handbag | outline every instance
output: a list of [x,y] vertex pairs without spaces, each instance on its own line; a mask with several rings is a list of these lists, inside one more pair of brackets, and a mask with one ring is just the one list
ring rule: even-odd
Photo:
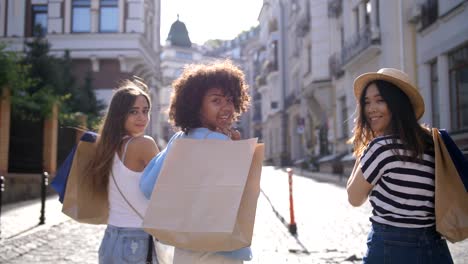
[[[63,203],[67,183],[70,172],[75,154],[76,153],[77,145],[75,145],[67,156],[65,160],[61,165],[57,171],[56,175],[51,183],[52,188],[58,193],[60,202]],[[93,143],[96,141],[98,134],[90,131],[86,131],[80,139],[80,141],[88,142]]]
[[435,164],[435,208],[436,230],[448,240],[453,243],[461,241],[468,237],[468,194],[465,189],[460,176],[449,152],[448,151],[444,141],[441,136],[441,134],[437,128],[432,128],[432,134],[434,142]]
[[232,251],[251,245],[257,202],[260,191],[260,179],[264,148],[263,144],[257,144],[257,139],[253,139],[234,141],[228,141],[209,139],[184,139],[180,138],[173,142],[165,160],[150,199],[143,222],[143,229],[165,243],[179,248],[202,252]]
[[107,224],[109,207],[108,197],[93,193],[91,190],[87,189],[88,185],[82,183],[82,176],[86,171],[89,166],[91,160],[95,158],[96,152],[96,144],[94,143],[84,141],[80,141],[77,146],[76,150],[68,177],[66,181],[66,185],[63,202],[62,212],[78,222],[92,224]]

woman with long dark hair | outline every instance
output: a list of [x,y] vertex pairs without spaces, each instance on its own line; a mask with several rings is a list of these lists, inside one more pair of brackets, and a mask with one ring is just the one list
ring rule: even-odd
[[429,130],[417,123],[424,113],[424,101],[418,90],[411,82],[407,74],[394,68],[383,68],[377,72],[365,73],[354,80],[354,92],[357,102],[357,118],[355,122],[353,141],[356,163],[347,184],[348,199],[351,205],[360,206],[369,198],[373,210],[370,219],[372,226],[367,242],[368,249],[363,261],[369,263],[453,263],[446,241],[435,229],[434,193],[434,173],[435,165],[433,141]]
[[88,184],[92,194],[107,198],[109,202],[109,213],[108,224],[99,251],[99,263],[145,263],[151,258],[153,263],[157,263],[152,244],[152,238],[141,228],[142,216],[145,212],[148,202],[139,189],[139,183],[142,172],[148,163],[159,151],[154,140],[150,137],[143,135],[150,119],[151,101],[145,84],[140,81],[126,81],[115,91],[97,139],[97,153],[88,170],[83,176],[83,184]]

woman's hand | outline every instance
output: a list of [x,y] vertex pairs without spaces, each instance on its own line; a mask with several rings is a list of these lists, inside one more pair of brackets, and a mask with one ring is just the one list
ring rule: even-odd
[[241,139],[241,135],[239,131],[233,128],[219,128],[219,126],[216,130],[221,133],[225,134],[226,135],[232,140],[239,140]]

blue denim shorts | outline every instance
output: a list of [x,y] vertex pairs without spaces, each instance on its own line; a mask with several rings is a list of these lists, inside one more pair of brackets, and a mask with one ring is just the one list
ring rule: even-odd
[[[119,263],[145,264],[148,254],[149,234],[139,228],[125,228],[108,225],[105,231],[105,233],[99,249],[99,264],[115,264]],[[153,263],[157,263],[155,251],[153,246],[152,252],[153,256]]]
[[422,263],[427,264],[431,263],[438,264],[453,263],[452,258],[445,239],[441,238],[440,234],[436,232],[435,227],[419,228],[403,228],[382,224],[372,223],[372,227],[367,240],[367,244],[368,248],[366,254],[363,259],[363,263],[396,263],[401,264],[408,263],[415,264]]

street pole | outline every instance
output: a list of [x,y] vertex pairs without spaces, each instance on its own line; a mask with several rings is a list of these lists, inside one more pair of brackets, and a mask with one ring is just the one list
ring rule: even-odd
[[295,220],[294,211],[293,192],[293,181],[292,177],[293,175],[293,171],[291,168],[287,168],[288,177],[289,187],[289,197],[290,217],[290,223],[288,226],[289,231],[293,236],[297,235],[297,226]]
[[280,20],[279,18],[280,24],[280,46],[281,54],[280,58],[281,58],[280,62],[281,74],[281,89],[283,104],[282,103],[281,115],[282,139],[281,145],[282,147],[280,161],[282,167],[288,165],[289,161],[287,147],[287,137],[288,133],[287,132],[288,126],[286,108],[286,88],[287,84],[286,79],[287,78],[286,71],[286,41],[287,39],[285,33],[285,17],[284,4],[282,0],[278,0],[279,5],[280,9]]
[[41,179],[41,208],[40,219],[39,225],[45,224],[45,210],[46,194],[48,182],[48,174],[47,172],[43,172]]
[[1,236],[1,216],[2,200],[2,195],[4,191],[4,183],[5,179],[4,176],[0,176],[0,238]]

